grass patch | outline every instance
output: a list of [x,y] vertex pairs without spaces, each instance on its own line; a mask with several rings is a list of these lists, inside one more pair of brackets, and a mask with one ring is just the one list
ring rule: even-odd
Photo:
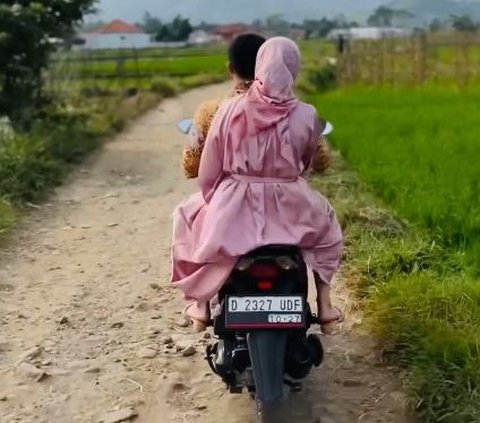
[[104,100],[100,103],[92,103],[88,109],[65,109],[57,107],[44,111],[28,133],[20,133],[3,140],[0,144],[0,197],[16,205],[20,205],[25,202],[32,202],[39,201],[50,188],[60,183],[69,166],[80,162],[84,157],[98,146],[101,138],[123,128],[125,121],[138,113],[137,104],[126,105],[125,100],[117,99],[116,102]]
[[7,236],[9,232],[13,227],[16,221],[16,217],[13,209],[10,203],[4,199],[0,198],[0,242]]
[[345,256],[352,286],[366,306],[366,316],[373,330],[379,337],[386,358],[408,370],[412,401],[421,422],[471,423],[480,421],[480,284],[478,278],[478,211],[480,197],[474,194],[480,177],[477,159],[480,153],[476,136],[478,128],[478,93],[463,94],[434,90],[407,90],[391,91],[356,88],[330,92],[315,99],[321,115],[333,121],[336,127],[333,141],[356,172],[350,171],[340,159],[331,174],[314,180],[314,185],[331,199],[341,219],[346,238]]
[[396,274],[378,289],[372,305],[378,335],[389,342],[383,351],[393,360],[411,370],[410,383],[416,398],[417,411],[421,421],[455,423],[480,421],[480,356],[479,352],[480,338],[480,285],[477,280],[467,277],[440,277],[434,272],[422,272],[412,275]]
[[369,187],[401,216],[436,233],[440,241],[447,246],[464,250],[470,263],[480,270],[480,174],[478,140],[480,125],[478,109],[480,94],[443,92],[436,90],[384,90],[352,89],[332,92],[316,100],[319,110],[336,124],[335,142],[348,162],[357,170]]
[[194,75],[204,73],[226,73],[226,65],[227,61],[225,53],[207,55],[180,57],[144,58],[123,60],[120,55],[117,59],[97,61],[92,60],[83,62],[62,62],[58,63],[56,68],[52,69],[52,74],[69,74],[73,78],[103,78],[140,77],[144,76],[153,77],[160,75],[173,77]]
[[[29,122],[29,131],[22,133],[13,133],[0,119],[0,236],[5,235],[15,222],[15,207],[22,207],[25,203],[41,201],[51,188],[61,183],[71,166],[81,162],[85,156],[102,144],[102,140],[122,130],[127,122],[153,107],[163,98],[171,97],[186,90],[208,84],[224,81],[226,77],[224,57],[220,68],[217,55],[205,54],[199,56],[189,55],[172,59],[164,57],[159,61],[159,74],[154,77],[142,78],[133,77],[116,78],[114,72],[108,80],[98,80],[94,79],[57,81],[47,86],[47,90],[54,99],[50,105],[37,112],[35,122]],[[175,77],[168,76],[168,69],[177,69],[182,68]],[[110,72],[110,61],[98,62]],[[151,67],[154,61],[147,58],[141,59]]]

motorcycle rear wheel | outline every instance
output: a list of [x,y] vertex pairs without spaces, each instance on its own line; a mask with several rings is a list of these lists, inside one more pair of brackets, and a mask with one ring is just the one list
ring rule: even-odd
[[285,422],[283,412],[285,405],[286,401],[264,402],[257,399],[253,399],[254,423],[280,423]]

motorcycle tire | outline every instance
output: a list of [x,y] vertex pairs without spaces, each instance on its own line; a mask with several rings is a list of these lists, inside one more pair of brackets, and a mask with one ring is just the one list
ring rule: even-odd
[[284,409],[285,405],[285,401],[270,402],[264,402],[255,398],[253,401],[254,421],[256,423],[279,423],[286,422],[284,419],[284,413],[282,413],[282,409]]

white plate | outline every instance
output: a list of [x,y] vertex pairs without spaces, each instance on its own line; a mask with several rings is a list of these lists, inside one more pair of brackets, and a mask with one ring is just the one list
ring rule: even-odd
[[279,323],[302,323],[302,314],[269,314],[268,317],[268,323],[278,324]]
[[256,296],[252,297],[228,297],[227,310],[230,313],[243,313],[262,312],[285,313],[303,313],[303,298],[300,296],[284,296],[280,297],[276,296]]

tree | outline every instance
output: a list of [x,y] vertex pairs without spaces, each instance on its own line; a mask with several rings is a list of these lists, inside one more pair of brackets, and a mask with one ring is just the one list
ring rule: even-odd
[[433,32],[438,32],[442,30],[445,26],[443,22],[438,18],[434,18],[436,19],[433,19],[429,26],[430,31]]
[[0,115],[9,116],[13,121],[17,121],[25,117],[26,110],[34,108],[38,104],[41,97],[42,81],[42,73],[48,65],[49,56],[56,47],[56,40],[71,37],[74,31],[74,27],[81,22],[85,14],[92,11],[96,0],[21,0],[2,0],[0,7]]
[[398,25],[405,26],[411,19],[415,17],[412,13],[406,10],[400,10],[392,9],[388,7],[384,6],[379,6],[367,20],[368,25],[376,27],[390,27],[396,24]]
[[405,10],[394,10],[394,13],[393,24],[397,26],[404,27],[408,27],[412,25],[412,21],[415,17],[415,15],[409,11]]
[[161,20],[157,18],[152,16],[150,13],[146,12],[143,17],[142,22],[140,25],[144,30],[146,33],[151,34],[156,34],[162,27],[163,26]]
[[252,23],[252,27],[256,29],[259,29],[264,27],[264,22],[260,19],[255,19]]
[[392,26],[394,15],[394,10],[384,6],[379,6],[367,20],[368,25],[378,27],[388,27]]
[[190,34],[193,30],[193,28],[189,20],[190,19],[184,19],[180,16],[177,16],[174,20],[171,25],[171,29],[172,37],[173,41],[182,41],[187,40]]
[[161,42],[168,42],[183,41],[187,40],[190,34],[194,30],[188,19],[185,19],[178,15],[171,23],[161,26],[156,33],[155,40]]
[[457,30],[463,32],[474,32],[478,30],[480,25],[473,21],[471,17],[467,15],[457,16],[458,15],[453,15],[451,16],[452,22],[452,26]]
[[281,36],[279,35],[288,36],[292,27],[290,23],[283,18],[281,14],[275,14],[277,15],[272,15],[266,18],[265,22],[265,26],[269,32],[270,31],[276,35]]
[[340,16],[333,19],[323,18],[319,20],[304,20],[303,27],[305,31],[305,37],[306,39],[326,37],[333,29],[340,28],[347,28],[358,27],[358,23],[354,22],[348,22],[344,17]]

